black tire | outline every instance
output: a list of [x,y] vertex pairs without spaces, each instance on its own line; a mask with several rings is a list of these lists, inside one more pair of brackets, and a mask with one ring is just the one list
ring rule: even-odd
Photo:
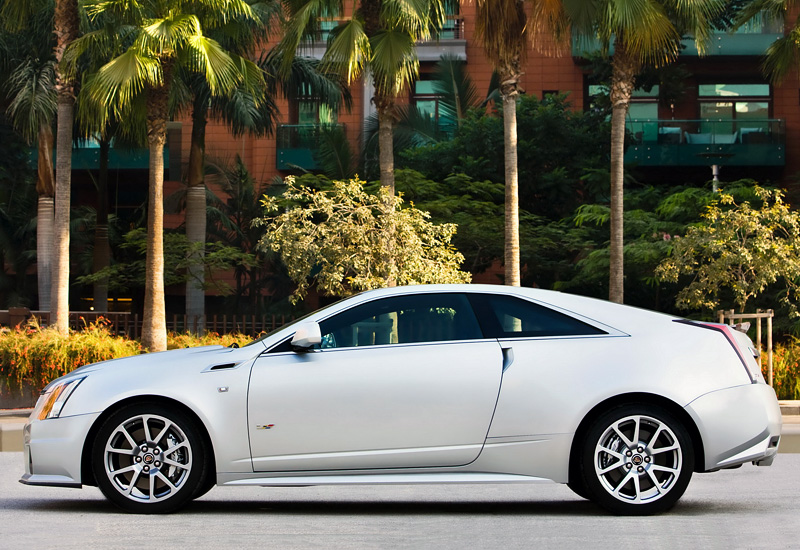
[[177,510],[205,490],[208,482],[209,451],[200,430],[193,419],[182,413],[154,403],[144,403],[125,406],[111,415],[99,429],[92,448],[92,468],[98,486],[107,498],[125,511],[136,513],[169,513]]
[[632,404],[615,408],[600,415],[588,429],[580,457],[580,476],[589,498],[613,513],[623,515],[650,515],[669,510],[684,493],[691,478],[694,466],[694,452],[691,439],[684,425],[666,410],[658,406]]
[[203,496],[216,486],[216,477],[215,473],[209,470],[206,479],[203,483],[199,484],[197,488],[191,498],[193,500],[201,498]]
[[576,477],[575,479],[571,478],[567,485],[576,495],[586,500],[590,500],[590,496],[582,478]]

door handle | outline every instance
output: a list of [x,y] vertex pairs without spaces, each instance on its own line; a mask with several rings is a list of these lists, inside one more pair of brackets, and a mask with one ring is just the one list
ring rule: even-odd
[[503,360],[503,364],[502,371],[504,372],[510,367],[514,360],[514,353],[512,347],[502,347]]

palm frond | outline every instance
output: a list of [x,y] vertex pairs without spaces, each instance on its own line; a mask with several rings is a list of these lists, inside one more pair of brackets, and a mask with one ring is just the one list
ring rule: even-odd
[[133,46],[126,51],[106,64],[96,73],[87,79],[85,88],[89,100],[96,106],[97,122],[102,124],[110,111],[119,115],[122,111],[122,105],[133,102],[135,97],[140,94],[147,87],[159,87],[162,83],[162,69],[158,59],[146,56],[137,47]]
[[370,41],[373,54],[370,63],[376,90],[380,93],[393,97],[397,96],[403,88],[417,78],[419,66],[414,39],[405,32],[394,30],[386,30],[377,33]]
[[371,42],[365,31],[363,23],[359,18],[353,18],[335,28],[331,33],[326,51],[322,59],[323,70],[330,70],[341,74],[348,83],[359,77],[372,57],[373,53]]
[[190,13],[172,13],[167,17],[151,20],[141,27],[141,33],[137,40],[141,45],[141,49],[154,55],[159,55],[165,51],[175,51],[194,38],[203,36],[202,26],[197,15]]
[[523,3],[517,0],[476,0],[476,36],[481,43],[486,54],[495,67],[508,64],[512,60],[518,64],[525,56],[525,40],[530,29],[528,23]]
[[284,96],[293,101],[302,97],[305,101],[309,99],[319,105],[325,105],[337,111],[342,106],[349,110],[352,106],[352,95],[343,77],[336,73],[326,72],[321,71],[321,62],[317,59],[300,56],[296,56],[292,61],[291,70],[288,75],[283,76],[280,72],[280,65],[282,61],[279,50],[274,49],[261,55],[257,63],[266,76],[268,93],[273,96],[280,90]]
[[648,0],[610,0],[601,24],[609,32],[615,35],[617,42],[623,41],[627,52],[642,63],[659,65],[670,62],[678,55],[681,36],[670,19],[662,4]]
[[37,59],[29,59],[18,66],[9,77],[7,84],[8,94],[11,99],[7,111],[14,126],[29,144],[36,143],[41,125],[50,125],[55,118],[56,108],[55,75],[55,65],[53,61],[41,61]]
[[800,50],[798,46],[800,39],[800,28],[794,27],[786,36],[781,37],[771,44],[767,50],[762,67],[765,74],[775,83],[782,82],[800,63]]
[[313,38],[318,30],[320,17],[337,17],[343,13],[343,8],[341,0],[282,0],[290,17],[285,25],[283,35],[279,47],[282,59],[281,72],[285,74],[289,73],[291,69],[291,62],[303,40],[309,38]]
[[[431,2],[427,0],[385,0],[381,5],[381,21],[383,28],[392,29],[398,29],[410,35],[416,40],[431,40],[431,31],[441,27],[444,21],[444,9],[431,9]],[[432,14],[436,15],[436,19],[431,18]],[[438,0],[435,4],[441,4]]]
[[330,178],[343,180],[353,177],[355,173],[356,158],[342,126],[324,126],[320,129],[318,145],[317,160],[322,168],[323,173]]
[[187,49],[190,67],[203,74],[213,95],[218,95],[228,93],[236,87],[242,80],[242,76],[230,55],[214,40],[202,35],[194,35],[187,41]]
[[465,69],[466,62],[452,55],[443,55],[436,65],[434,72],[434,91],[440,95],[440,104],[446,115],[460,122],[470,107],[476,106],[479,102],[479,97],[477,89],[468,75]]

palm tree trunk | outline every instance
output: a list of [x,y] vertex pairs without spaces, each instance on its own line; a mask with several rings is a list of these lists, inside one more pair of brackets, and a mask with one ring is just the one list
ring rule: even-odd
[[[395,114],[395,108],[394,99],[380,94],[376,92],[375,101],[379,123],[379,158],[381,187],[387,193],[387,197],[393,197],[395,193],[394,157],[393,144],[393,125]],[[396,286],[397,277],[394,256],[395,226],[390,224],[386,229],[385,249],[386,259],[386,272],[385,277],[387,286],[392,287]]]
[[521,286],[520,263],[518,165],[516,107],[518,93],[517,86],[517,79],[514,77],[504,78],[504,82],[501,86],[503,111],[504,139],[505,189],[505,241],[504,246],[505,284],[512,286]]
[[38,307],[40,311],[50,311],[51,301],[52,268],[54,240],[53,230],[54,218],[54,179],[52,155],[54,140],[52,129],[49,124],[43,124],[40,128],[38,139],[38,170],[37,189],[38,199],[37,222],[37,268],[38,290]]
[[54,27],[57,43],[55,49],[55,55],[57,64],[56,77],[57,108],[56,167],[54,218],[54,258],[51,289],[51,324],[62,334],[67,335],[69,328],[69,233],[71,189],[72,134],[74,114],[74,84],[67,80],[58,67],[66,47],[79,35],[79,20],[76,0],[56,0]]
[[612,102],[610,175],[611,179],[609,292],[609,301],[623,304],[624,298],[624,241],[623,234],[624,196],[624,142],[626,130],[625,124],[638,66],[635,60],[628,54],[622,37],[618,35],[615,46],[615,52],[612,67],[612,79],[610,97]]
[[57,113],[56,178],[54,206],[54,244],[53,248],[54,254],[51,287],[51,324],[62,334],[67,335],[69,328],[69,251],[70,237],[69,233],[71,194],[72,127],[74,112],[74,105],[71,97],[64,100],[59,96]]
[[[111,257],[109,241],[108,220],[109,215],[108,196],[108,171],[110,144],[109,139],[103,138],[100,143],[98,198],[93,257],[93,272],[96,273],[109,266]],[[103,313],[108,312],[108,277],[103,277],[93,285],[93,306],[95,311]]]
[[199,334],[204,333],[203,318],[205,311],[204,268],[202,264],[206,238],[206,190],[204,180],[204,162],[207,103],[196,98],[192,116],[193,121],[188,173],[188,185],[186,204],[186,236],[190,245],[197,243],[198,247],[191,252],[186,285],[186,312],[189,324],[188,329]]
[[[395,192],[394,155],[393,150],[393,119],[394,115],[393,110],[394,105],[393,103],[378,108],[379,126],[379,155],[380,177],[381,186],[388,190],[392,196]],[[390,103],[387,99],[381,103]]]
[[147,242],[144,310],[141,344],[151,352],[167,350],[167,340],[164,283],[163,205],[164,159],[163,152],[166,141],[166,126],[168,118],[167,102],[168,98],[168,69],[164,68],[165,84],[148,92],[147,105],[147,126],[149,149],[149,181]]

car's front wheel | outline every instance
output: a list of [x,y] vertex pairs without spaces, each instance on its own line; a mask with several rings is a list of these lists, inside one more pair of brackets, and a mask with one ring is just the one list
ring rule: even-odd
[[684,493],[691,478],[694,464],[694,454],[691,439],[682,423],[660,407],[641,405],[627,405],[604,413],[595,420],[587,432],[581,459],[581,473],[589,498],[614,513],[629,515],[649,515],[670,509]]
[[207,448],[196,423],[186,415],[157,404],[142,404],[127,406],[115,412],[103,424],[99,430],[92,449],[92,467],[99,487],[107,498],[126,511],[138,513],[168,513],[176,510],[193,498],[207,479]]

